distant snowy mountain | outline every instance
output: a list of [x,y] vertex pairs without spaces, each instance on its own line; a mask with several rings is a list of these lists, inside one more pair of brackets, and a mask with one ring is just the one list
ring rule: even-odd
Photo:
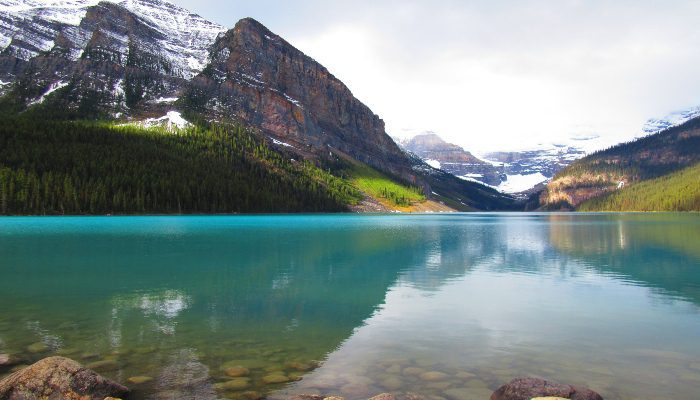
[[671,113],[661,118],[653,118],[648,120],[643,127],[643,131],[645,135],[656,133],[684,123],[695,118],[700,117],[700,106],[696,106],[685,110],[677,111]]
[[[208,49],[220,33],[225,32],[224,28],[167,1],[155,0],[0,0],[0,52],[26,61],[42,53],[59,50],[66,52],[69,59],[76,60],[80,58],[90,42],[95,40],[93,27],[85,20],[90,8],[110,3],[120,6],[137,16],[148,28],[153,29],[154,42],[144,41],[140,44],[148,47],[147,51],[159,55],[165,62],[168,74],[189,80],[200,72],[207,63]],[[112,42],[121,44],[120,54],[125,55],[121,61],[126,62],[132,34],[126,29],[116,29],[103,32]]]
[[549,180],[559,171],[574,161],[593,151],[607,147],[598,135],[576,136],[562,143],[552,144],[539,144],[530,149],[521,151],[493,152],[475,156],[459,146],[447,143],[431,131],[415,135],[412,139],[395,139],[400,146],[422,158],[428,164],[465,180],[483,183],[505,193],[521,193]]

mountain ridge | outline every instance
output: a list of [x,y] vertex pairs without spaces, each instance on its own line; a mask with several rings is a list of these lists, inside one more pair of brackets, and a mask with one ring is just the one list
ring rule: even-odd
[[[226,30],[166,1],[158,0],[116,0],[110,1],[76,0],[37,2],[33,0],[15,1],[0,1],[0,13],[9,14],[13,6],[21,8],[13,18],[20,22],[10,34],[0,29],[6,45],[0,52],[0,112],[6,115],[26,114],[52,119],[77,119],[156,123],[183,116],[196,125],[224,122],[243,124],[273,148],[295,159],[311,160],[320,167],[342,173],[343,157],[349,157],[375,168],[400,183],[421,188],[428,197],[449,195],[461,199],[454,205],[469,204],[469,209],[495,209],[512,206],[512,199],[473,185],[457,184],[445,175],[437,179],[397,146],[386,133],[383,121],[323,66],[252,18],[244,18],[232,29]],[[176,32],[170,35],[167,30],[184,30],[190,20],[197,20],[205,34],[190,36]],[[193,50],[188,50],[173,64],[171,54],[179,54],[178,43],[192,44]],[[55,21],[57,5],[68,16],[69,23]],[[177,11],[176,24],[162,11],[170,7]],[[207,47],[206,61],[197,51]],[[188,62],[188,55],[197,54],[195,62]],[[37,7],[38,3],[56,7]]]
[[700,116],[666,130],[603,150],[582,158],[560,172],[547,186],[540,198],[540,205],[546,208],[575,208],[586,201],[613,193],[635,184],[664,176],[686,168],[700,161]]

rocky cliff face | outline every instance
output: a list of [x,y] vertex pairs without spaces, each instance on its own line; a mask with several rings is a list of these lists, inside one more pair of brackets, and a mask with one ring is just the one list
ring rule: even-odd
[[124,114],[138,114],[161,103],[157,99],[174,97],[180,92],[187,80],[201,71],[207,59],[207,49],[223,29],[181,8],[160,0],[123,0],[119,1],[67,0],[6,0],[0,2],[0,78],[4,92],[11,92],[16,103],[28,106],[50,101],[58,102],[65,111],[89,108],[96,113],[117,115]]
[[[166,1],[154,0],[0,0],[0,111],[14,113],[26,110],[77,118],[113,118],[125,121],[160,121],[164,115],[180,117],[179,111],[194,119],[241,122],[278,147],[298,157],[335,161],[351,157],[413,185],[421,186],[428,193],[441,191],[430,184],[432,175],[414,166],[409,155],[400,149],[386,133],[383,121],[353,95],[347,87],[324,67],[254,20],[245,18],[228,31]],[[457,183],[448,189],[475,209],[483,199],[485,209],[494,204],[510,204],[513,200],[490,190],[483,196],[479,185]],[[449,159],[464,162],[475,161],[468,155],[452,152]]]
[[345,154],[370,165],[403,178],[414,184],[417,180],[405,155],[385,132],[384,122],[366,106],[353,96],[349,89],[325,68],[253,19],[244,19],[237,23],[233,30],[218,38],[211,49],[210,64],[190,82],[182,99],[183,107],[214,118],[236,120],[258,128],[262,134],[286,145],[289,150],[312,156],[327,156],[331,154]]
[[476,157],[461,147],[447,142],[435,133],[429,132],[414,136],[413,138],[399,141],[403,148],[415,154],[433,166],[456,176],[461,177],[474,178],[480,182],[493,186],[498,186],[505,178],[494,165]]

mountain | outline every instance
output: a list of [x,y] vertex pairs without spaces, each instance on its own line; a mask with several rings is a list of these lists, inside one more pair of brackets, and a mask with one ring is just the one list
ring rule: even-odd
[[448,143],[435,133],[427,132],[415,136],[409,139],[394,139],[402,148],[417,155],[427,163],[434,167],[450,173],[462,179],[485,184],[507,193],[518,193],[525,192],[545,182],[573,161],[586,155],[584,148],[589,144],[585,142],[597,139],[597,137],[581,138],[568,145],[562,144],[557,144],[542,146],[538,149],[519,151],[485,153],[481,159],[457,145]]
[[493,186],[499,185],[503,181],[503,176],[494,165],[476,157],[458,145],[448,143],[435,133],[427,132],[415,136],[406,140],[398,140],[398,143],[406,150],[414,153],[430,165],[459,177],[473,177],[478,181]]
[[92,116],[140,115],[152,108],[156,113],[167,107],[169,100],[176,97],[186,82],[202,70],[208,60],[208,48],[224,29],[182,8],[161,0],[133,0],[111,1],[81,0],[2,0],[0,4],[0,44],[0,80],[15,85],[3,85],[17,107],[40,104],[50,99],[62,111]]
[[590,199],[579,205],[578,209],[582,211],[700,211],[700,163],[657,178],[642,181],[621,190],[617,190],[608,194]]
[[211,63],[189,83],[182,97],[183,107],[213,119],[231,118],[259,128],[264,135],[285,143],[307,156],[325,156],[330,153],[345,154],[381,170],[400,177],[413,184],[419,183],[404,154],[385,132],[384,122],[366,106],[353,96],[349,89],[325,68],[253,19],[247,18],[238,22],[234,29],[219,37],[211,48]]
[[0,115],[55,120],[90,120],[121,124],[166,125],[172,130],[176,126],[210,127],[222,124],[246,126],[260,143],[290,159],[305,160],[344,179],[349,177],[357,160],[408,190],[406,194],[417,188],[428,198],[451,198],[455,205],[468,204],[465,209],[497,209],[503,205],[512,206],[513,198],[489,192],[485,197],[481,185],[431,185],[435,178],[398,147],[385,132],[384,122],[353,95],[347,87],[324,67],[255,20],[248,18],[239,21],[232,30],[227,30],[184,9],[162,0],[0,0]]
[[694,118],[700,117],[700,106],[696,106],[688,109],[673,112],[661,118],[654,118],[647,120],[643,128],[643,133],[647,135],[656,133],[682,124]]
[[[540,197],[540,204],[546,208],[574,208],[589,200],[612,193],[631,190],[636,184],[668,175],[692,166],[700,161],[700,118],[694,118],[682,124],[651,135],[592,154],[575,162],[557,174]],[[649,192],[648,184],[643,191]],[[655,185],[660,190],[665,186]],[[666,193],[671,198],[673,193]],[[693,183],[697,186],[697,178]]]

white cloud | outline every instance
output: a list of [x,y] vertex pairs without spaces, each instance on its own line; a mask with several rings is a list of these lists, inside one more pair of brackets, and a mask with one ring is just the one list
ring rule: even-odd
[[573,134],[598,133],[613,140],[626,140],[638,134],[645,119],[679,108],[700,105],[700,24],[700,3],[692,1],[543,1],[443,1],[438,3],[425,0],[329,2],[307,0],[293,3],[268,1],[252,2],[204,0],[190,8],[202,13],[215,5],[229,4],[230,14],[217,12],[217,21],[232,26],[239,17],[252,15],[324,65],[348,85],[355,95],[386,121],[389,133],[399,135],[404,128],[435,131],[451,141],[476,151],[522,147],[534,141],[556,141]]

